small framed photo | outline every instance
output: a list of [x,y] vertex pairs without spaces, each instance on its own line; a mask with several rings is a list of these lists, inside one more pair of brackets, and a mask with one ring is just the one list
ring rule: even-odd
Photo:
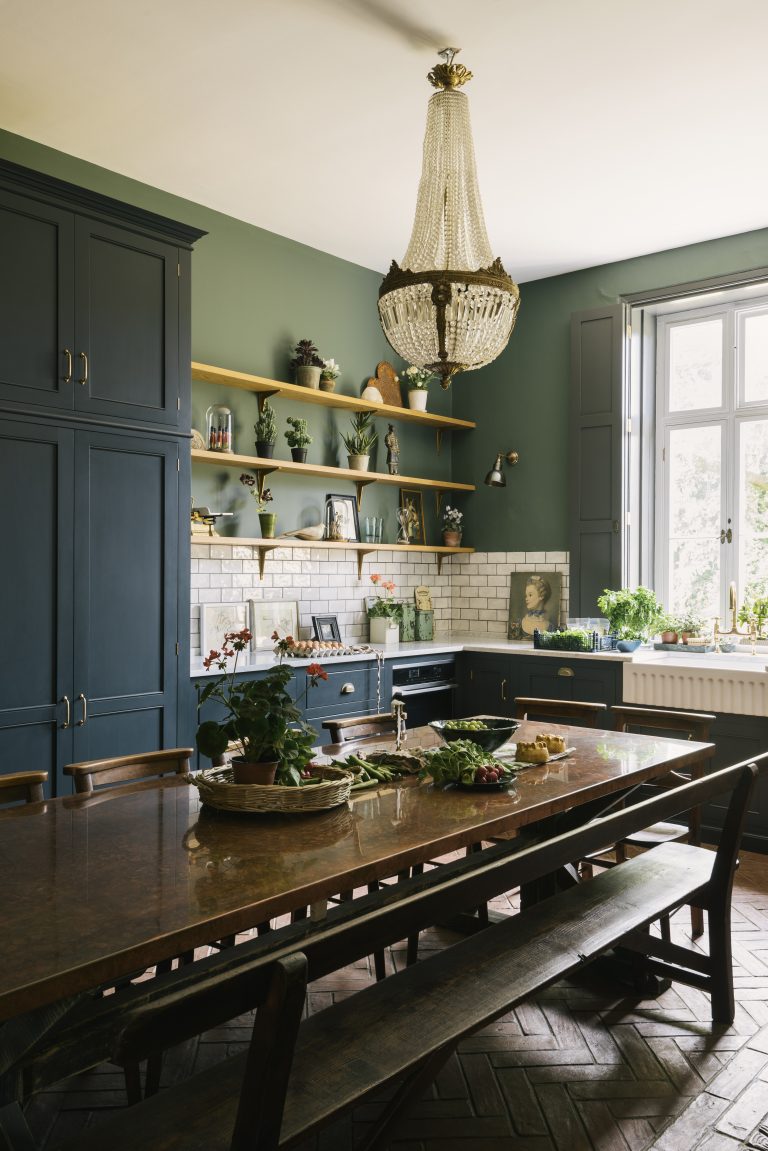
[[514,572],[510,574],[510,594],[507,638],[512,639],[533,639],[533,630],[546,631],[557,630],[560,624],[561,574],[557,572],[528,573]]
[[329,494],[326,497],[325,520],[325,539],[330,541],[347,542],[361,542],[358,511],[356,496]]
[[423,501],[422,491],[414,489],[400,488],[400,507],[409,541],[412,544],[426,544]]
[[314,634],[314,638],[320,641],[341,642],[341,636],[338,621],[336,615],[318,616],[312,615],[312,621]]
[[225,634],[251,628],[248,603],[243,602],[219,603],[202,604],[200,610],[200,632],[201,652],[204,658],[213,650],[221,650]]
[[260,650],[273,648],[275,642],[272,637],[276,630],[282,639],[290,635],[297,639],[299,624],[298,601],[292,600],[250,600],[251,616],[252,650]]

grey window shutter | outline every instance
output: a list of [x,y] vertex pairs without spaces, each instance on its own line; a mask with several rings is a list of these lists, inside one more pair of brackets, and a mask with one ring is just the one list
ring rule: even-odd
[[569,514],[570,577],[569,614],[575,618],[598,615],[596,600],[605,588],[619,588],[622,582],[622,420],[624,408],[626,307],[620,304],[573,314],[571,318],[571,361],[570,422],[571,438]]

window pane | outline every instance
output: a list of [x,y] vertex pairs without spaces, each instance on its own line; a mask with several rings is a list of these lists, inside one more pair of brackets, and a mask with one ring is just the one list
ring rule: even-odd
[[768,420],[743,421],[740,428],[739,505],[741,510],[739,539],[740,543],[740,576],[742,599],[768,595]]
[[688,608],[708,617],[717,614],[718,605],[721,553],[720,534],[722,514],[721,497],[721,430],[719,425],[671,430],[669,438],[668,482],[669,532],[669,557],[668,586],[671,611],[678,611]]
[[746,317],[744,323],[744,402],[768,402],[768,313]]
[[717,318],[669,327],[669,411],[674,412],[705,408],[719,408],[722,403],[722,320]]

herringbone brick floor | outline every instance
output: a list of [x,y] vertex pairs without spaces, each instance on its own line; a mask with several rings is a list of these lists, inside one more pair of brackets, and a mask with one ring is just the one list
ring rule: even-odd
[[[732,1027],[712,1027],[707,996],[694,989],[675,987],[653,1000],[642,1000],[597,974],[561,982],[466,1041],[403,1126],[390,1151],[694,1151],[735,1151],[744,1146],[768,1148],[756,1128],[768,1118],[768,856],[744,855],[736,883],[733,917],[734,958],[737,1013]],[[41,1147],[50,1150],[125,1102],[122,1074],[107,1065],[34,1099],[27,1116]],[[186,1045],[167,1060],[166,1082],[174,1082],[244,1047],[252,1020],[245,1016]],[[307,1009],[314,1012],[358,990],[374,977],[365,960],[311,986]],[[311,1143],[314,1151],[348,1151],[378,1112],[382,1100],[371,1100]],[[450,936],[437,930],[421,935],[421,952],[444,945]],[[686,910],[674,917],[673,935],[687,936],[690,926]],[[402,945],[389,951],[388,963],[399,966],[405,959]]]

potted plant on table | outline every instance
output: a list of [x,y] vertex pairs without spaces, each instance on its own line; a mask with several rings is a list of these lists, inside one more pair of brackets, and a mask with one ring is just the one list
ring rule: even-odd
[[259,488],[256,478],[248,473],[243,473],[240,477],[240,482],[250,489],[251,493],[257,502],[257,509],[259,517],[262,538],[274,538],[276,529],[276,513],[266,511],[266,507],[273,499],[270,488]]
[[370,460],[370,451],[378,439],[378,435],[374,428],[374,412],[358,412],[351,419],[352,429],[350,433],[341,433],[348,453],[348,461],[350,469],[368,471]]
[[331,392],[334,390],[336,381],[340,374],[341,368],[333,358],[323,360],[323,367],[321,371],[319,386],[321,390]]
[[463,513],[457,509],[447,504],[443,513],[442,526],[443,542],[445,546],[452,547],[457,547],[461,545],[463,526]]
[[308,432],[308,425],[306,419],[288,416],[287,421],[289,427],[284,434],[290,448],[293,461],[301,463],[306,462],[308,446],[312,443],[313,438]]
[[[236,681],[238,656],[250,645],[251,634],[248,629],[225,634],[222,650],[212,650],[202,663],[207,670],[214,666],[226,673],[202,687],[196,685],[199,711],[208,700],[214,700],[224,707],[225,714],[221,720],[205,720],[198,725],[195,743],[202,754],[219,763],[232,744],[237,744],[242,754],[232,759],[234,782],[253,784],[300,784],[301,774],[298,763],[306,754],[305,765],[311,757],[310,750],[317,737],[313,729],[301,721],[301,713],[287,690],[293,675],[292,669],[280,663],[269,669],[261,678]],[[316,663],[306,670],[313,682],[327,675]],[[284,643],[294,643],[289,636]]]
[[324,362],[319,355],[317,348],[310,339],[301,339],[294,348],[294,356],[290,362],[290,369],[295,372],[296,384],[318,390]]
[[274,410],[267,399],[265,400],[254,427],[256,439],[255,445],[258,456],[264,458],[272,458],[277,437],[277,424]]
[[633,590],[625,588],[616,590],[606,589],[596,602],[602,614],[609,621],[609,630],[617,639],[617,649],[626,652],[633,651],[658,631],[659,623],[664,614],[662,605],[658,600],[654,592],[647,588],[641,586]]
[[401,606],[393,597],[396,585],[394,581],[387,581],[380,573],[373,573],[369,578],[378,592],[379,588],[384,593],[368,603],[368,612],[371,643],[377,643],[386,645],[398,642],[399,638],[399,624],[401,616]]
[[427,403],[428,386],[433,378],[433,373],[427,369],[414,366],[410,366],[400,375],[407,384],[409,389],[408,400],[411,409],[425,411]]

